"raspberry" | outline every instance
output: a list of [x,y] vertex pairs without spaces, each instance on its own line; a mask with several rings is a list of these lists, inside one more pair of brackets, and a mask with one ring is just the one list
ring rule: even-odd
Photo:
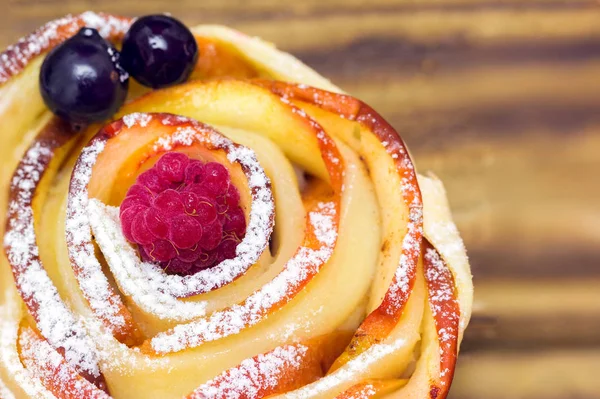
[[202,197],[195,193],[190,191],[186,191],[181,194],[187,215],[196,216],[203,225],[209,224],[216,220],[217,216],[217,210],[215,204],[207,197]]
[[178,258],[183,261],[193,263],[199,259],[202,254],[202,252],[201,248],[197,245],[193,247],[192,248],[180,250]]
[[175,152],[171,152],[162,156],[160,160],[156,163],[155,167],[160,177],[174,183],[180,183],[184,178],[186,169],[190,162],[190,159],[184,154]]
[[156,196],[153,201],[153,207],[158,210],[162,217],[170,218],[179,215],[184,214],[185,208],[180,193],[176,191],[171,189],[167,189]]
[[195,160],[191,161],[185,171],[185,177],[184,184],[189,185],[200,183],[204,180],[205,173],[204,170],[204,164],[199,161]]
[[226,202],[229,207],[233,208],[239,204],[240,200],[240,195],[236,187],[234,186],[229,186],[228,190],[226,194],[225,199]]
[[235,257],[235,251],[238,244],[237,240],[228,238],[224,240],[219,244],[218,248],[219,257],[219,261]]
[[157,171],[153,168],[143,173],[138,177],[137,182],[150,191],[154,194],[160,193],[169,187],[169,182],[166,180],[161,178]]
[[234,233],[238,237],[244,236],[246,225],[245,216],[241,208],[237,207],[229,210],[226,214],[223,226],[224,230],[230,232]]
[[132,204],[131,206],[125,207],[122,206],[120,210],[120,215],[122,227],[123,232],[126,238],[130,241],[134,241],[131,231],[132,226],[134,218],[141,212],[147,209],[144,205],[136,204]]
[[194,160],[181,153],[171,152],[162,156],[154,166],[139,175],[135,184],[130,187],[120,207],[120,214],[123,233],[128,240],[137,245],[143,260],[157,263],[169,274],[190,275],[213,266],[224,260],[233,258],[238,244],[243,239],[246,229],[246,221],[244,212],[240,205],[240,195],[238,190],[231,182],[229,171],[222,165],[214,162],[204,163],[198,160]]
[[204,169],[205,175],[203,182],[207,190],[217,196],[225,194],[228,188],[230,183],[229,174],[227,170],[223,165],[213,162],[206,164]]
[[150,200],[146,200],[136,196],[127,196],[123,201],[121,205],[121,208],[126,209],[136,205],[140,205],[146,207],[150,204],[151,198]]
[[222,241],[223,237],[223,227],[219,221],[215,220],[214,222],[209,225],[207,225],[207,229],[205,233],[199,243],[202,249],[209,251],[215,249],[220,242]]
[[163,219],[159,210],[155,208],[149,208],[146,212],[145,216],[145,220],[146,226],[152,235],[158,238],[166,239],[169,232],[169,226]]
[[144,211],[137,214],[133,219],[131,225],[130,231],[134,241],[142,245],[144,245],[152,243],[155,237],[153,235],[149,230],[146,225],[145,220],[145,214],[147,210]]
[[173,259],[165,270],[168,272],[176,274],[185,275],[190,273],[188,273],[191,269],[195,268],[194,267],[193,263],[187,262],[185,262],[179,259]]
[[219,254],[215,251],[210,252],[203,252],[199,258],[194,264],[196,268],[196,271],[198,271],[209,268],[218,263],[219,263]]
[[135,202],[140,203],[145,205],[149,205],[152,200],[153,196],[151,192],[142,185],[137,184],[132,186],[129,190],[127,195],[126,200],[130,200],[131,202]]
[[170,260],[177,256],[177,251],[174,245],[170,242],[166,240],[158,239],[148,245],[144,246],[145,251],[151,259],[161,262],[165,262]]
[[183,249],[187,249],[193,247],[203,235],[202,226],[199,221],[195,217],[184,214],[174,216],[171,220],[171,224],[169,227],[169,240],[174,244],[176,248]]

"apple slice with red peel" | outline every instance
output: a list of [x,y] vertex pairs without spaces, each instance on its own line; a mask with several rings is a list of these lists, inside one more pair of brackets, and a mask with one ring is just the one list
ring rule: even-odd
[[386,395],[396,391],[408,383],[406,379],[396,379],[394,380],[368,380],[355,385],[336,396],[336,399],[379,399],[385,397]]
[[336,332],[324,336],[318,337],[302,342],[280,346],[268,352],[243,361],[240,365],[229,369],[199,387],[185,398],[189,399],[227,399],[233,397],[237,399],[259,399],[287,392],[308,384],[322,377],[328,366],[347,343],[349,338],[348,334]]
[[163,333],[158,334],[143,345],[142,349],[149,353],[161,354],[177,352],[232,335],[256,324],[291,301],[318,273],[320,268],[329,260],[336,242],[339,225],[339,197],[321,198],[308,211],[307,231],[303,244],[275,278],[248,297],[244,302],[214,313],[210,316],[186,324],[182,324]]
[[[67,156],[74,143],[72,129],[64,122],[54,118],[38,136],[22,158],[15,172],[9,191],[9,209],[4,244],[7,259],[11,267],[18,291],[29,312],[40,328],[42,334],[55,349],[65,353],[74,368],[93,383],[100,383],[102,379],[94,350],[94,345],[81,324],[66,304],[62,300],[56,287],[44,268],[40,255],[35,230],[36,223],[42,212],[42,206],[50,184],[60,165]],[[117,325],[110,323],[114,316],[121,314],[127,315],[125,306],[108,309],[116,312],[107,317],[107,313],[98,314],[99,318],[116,337],[126,337],[132,333],[132,326],[125,318],[123,324]],[[56,334],[57,330],[66,333],[62,336]],[[119,296],[109,290],[107,295]],[[92,311],[98,310],[92,306]]]
[[[435,323],[441,356],[438,367],[438,373],[430,373],[431,380],[430,397],[444,398],[448,391],[453,375],[456,356],[460,310],[457,302],[453,277],[434,247],[422,237],[422,202],[415,171],[404,143],[389,124],[370,107],[354,98],[309,87],[269,81],[259,81],[255,83],[268,88],[288,101],[310,104],[330,113],[336,114],[347,120],[355,121],[372,133],[377,138],[394,161],[397,171],[402,177],[402,196],[407,209],[407,229],[403,241],[403,249],[396,274],[380,305],[364,320],[348,348],[335,363],[331,370],[337,369],[375,343],[380,342],[389,334],[399,321],[412,289],[418,258],[424,253],[424,269],[429,295],[429,300]],[[351,130],[338,119],[327,118],[326,113],[320,113],[319,117],[313,113],[317,120],[329,129],[334,129],[337,125],[342,135]],[[345,134],[347,143],[351,145],[353,132]],[[402,285],[396,276],[404,276]],[[362,145],[367,142],[362,134]],[[423,239],[423,249],[420,244]]]
[[[423,398],[434,399],[446,399],[453,379],[457,355],[460,310],[456,296],[454,279],[450,270],[438,252],[428,240],[424,240],[424,259],[423,264],[428,296],[429,307],[426,312],[422,335],[421,352],[414,372],[404,387],[399,390],[393,397],[400,399],[419,399]],[[373,382],[365,381],[343,392],[338,398],[374,397],[372,396],[358,396],[358,392],[368,393]]]
[[292,344],[279,347],[270,352],[245,360],[238,366],[230,369],[199,387],[191,394],[185,398],[190,399],[225,399],[234,397],[238,399],[258,399],[292,390],[312,382],[321,376],[322,372],[319,360],[310,348],[302,344]]
[[[401,236],[400,240],[397,236],[393,240],[403,242],[397,258],[388,261],[395,262],[395,270],[389,286],[379,305],[369,314],[358,329],[347,350],[340,357],[333,367],[335,369],[357,356],[376,343],[386,338],[398,323],[414,286],[418,260],[421,255],[422,227],[422,201],[416,173],[406,146],[393,128],[373,109],[359,100],[349,96],[325,91],[311,87],[274,81],[264,81],[260,80],[253,83],[267,88],[282,98],[285,102],[296,101],[300,104],[308,104],[324,111],[315,116],[316,120],[328,128],[341,133],[343,139],[361,153],[374,173],[383,170],[381,179],[393,186],[397,182],[401,189],[402,207],[389,205],[390,214],[402,215],[396,230]],[[345,124],[348,120],[358,123],[361,136],[360,144],[352,137],[357,126]],[[380,192],[379,198],[383,206],[388,199],[385,192]],[[379,165],[385,157],[390,162],[387,167]],[[384,190],[376,185],[377,190]]]
[[455,282],[451,272],[439,253],[428,240],[424,240],[424,272],[428,289],[428,300],[434,323],[437,340],[432,351],[439,356],[439,363],[430,366],[430,398],[435,399],[445,399],[452,384],[458,352],[458,345],[460,310],[456,294]]
[[234,80],[214,80],[212,81],[193,81],[149,93],[123,106],[116,117],[119,118],[132,113],[142,113],[165,112],[185,116],[217,127],[222,126],[257,133],[275,142],[292,162],[299,164],[311,174],[325,180],[330,179],[324,161],[319,159],[314,162],[314,155],[319,153],[319,146],[310,119],[305,118],[301,109],[282,102],[271,92],[254,84],[250,81]]
[[[63,356],[56,351],[39,333],[28,327],[21,327],[19,332],[18,341],[18,348],[20,357],[22,362],[29,371],[41,381],[45,388],[49,390],[56,397],[62,399],[110,399],[110,396],[104,391],[88,381],[80,375],[78,371],[67,363]],[[107,388],[103,382],[100,386],[105,389]]]

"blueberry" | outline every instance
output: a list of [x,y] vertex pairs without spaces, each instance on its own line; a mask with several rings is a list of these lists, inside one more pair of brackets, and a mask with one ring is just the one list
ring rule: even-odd
[[143,85],[154,88],[158,88],[180,83],[186,80],[194,68],[198,55],[198,48],[195,38],[189,29],[179,21],[167,15],[148,15],[140,18],[133,23],[123,40],[122,55],[121,61],[123,66],[131,76]]
[[48,108],[57,115],[77,124],[85,124],[105,120],[111,117],[121,106],[125,100],[128,89],[128,75],[119,64],[119,54],[111,44],[102,38],[96,29],[84,27],[78,33],[55,48],[47,55],[42,65],[39,79],[41,95]]

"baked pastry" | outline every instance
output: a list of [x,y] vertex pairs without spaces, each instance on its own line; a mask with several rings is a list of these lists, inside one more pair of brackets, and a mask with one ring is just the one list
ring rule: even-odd
[[[130,57],[140,57],[130,19],[91,12],[52,21],[0,55],[0,111],[5,128],[0,149],[2,209],[8,209],[0,271],[0,397],[117,398],[364,398],[368,397],[445,398],[451,383],[459,345],[471,314],[472,282],[464,247],[451,218],[441,182],[434,177],[418,175],[403,141],[391,126],[369,106],[346,94],[293,57],[260,40],[220,26],[201,26],[191,29],[200,56],[189,56],[192,68],[141,69]],[[60,44],[73,35],[85,48],[92,40],[118,62],[118,52],[96,34],[119,45],[129,29],[122,48],[123,66],[139,82],[164,89],[150,90],[127,80],[126,73],[111,73],[110,98],[107,107],[79,112],[87,96],[68,106],[68,77],[57,92],[49,82],[72,59],[64,58],[48,68],[49,58],[58,59]],[[98,93],[83,93],[94,98],[91,106],[102,102]],[[92,76],[83,63],[75,73]]]

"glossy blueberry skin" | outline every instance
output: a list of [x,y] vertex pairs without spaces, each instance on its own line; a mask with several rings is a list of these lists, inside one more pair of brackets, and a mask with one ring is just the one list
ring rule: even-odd
[[43,99],[48,108],[57,115],[76,124],[85,124],[102,121],[111,117],[124,103],[128,89],[128,74],[119,66],[119,54],[111,44],[102,38],[96,29],[84,27],[78,33],[55,48],[47,55],[42,65],[39,78],[40,90]]
[[194,68],[198,55],[198,48],[195,38],[189,29],[179,21],[167,15],[148,15],[140,18],[134,22],[125,36],[123,42],[121,63],[130,75],[143,85],[154,88],[160,88],[180,83],[186,80]]

